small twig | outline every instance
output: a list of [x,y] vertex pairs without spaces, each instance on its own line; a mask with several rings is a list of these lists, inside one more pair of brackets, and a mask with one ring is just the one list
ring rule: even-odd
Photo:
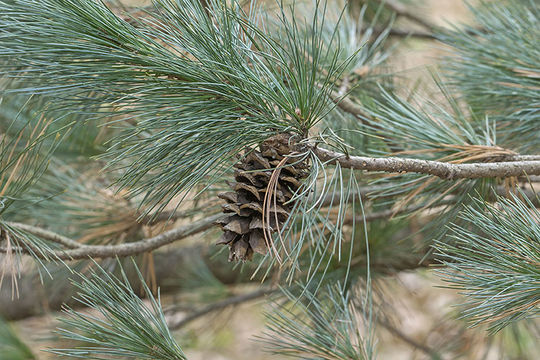
[[394,335],[400,339],[404,342],[419,350],[423,352],[429,356],[433,359],[441,359],[441,357],[436,351],[429,347],[416,341],[407,335],[384,320],[379,319],[376,321],[380,324]]
[[351,156],[333,151],[314,147],[312,150],[319,159],[325,162],[332,163],[339,163],[342,167],[357,170],[390,172],[391,173],[418,173],[436,176],[442,179],[449,180],[464,178],[468,179],[481,178],[503,178],[520,176],[525,175],[540,175],[540,161],[525,161],[481,163],[473,163],[457,164],[435,161],[405,158],[389,157],[379,158],[375,157]]
[[[43,254],[36,251],[33,255],[46,260],[50,258],[58,260],[72,260],[94,258],[123,257],[135,255],[151,251],[174,242],[181,240],[189,236],[199,233],[212,227],[215,221],[223,217],[223,214],[217,214],[206,218],[171,230],[151,238],[129,243],[114,245],[82,245],[76,249],[51,251]],[[16,250],[24,253],[28,253],[28,249],[22,248]],[[0,252],[6,252],[7,248],[0,248]]]
[[42,228],[26,224],[14,222],[7,222],[7,225],[17,228],[39,237],[50,241],[56,243],[60,244],[70,249],[76,249],[81,247],[85,245],[78,242],[67,237],[53,232]]
[[236,305],[260,298],[270,294],[276,291],[275,289],[263,288],[257,290],[250,293],[230,297],[221,301],[210,304],[188,315],[180,320],[172,322],[168,325],[169,329],[173,330],[178,329],[199,318],[210,313],[221,310],[227,307]]
[[[431,32],[418,31],[414,30],[410,30],[395,28],[393,28],[389,30],[389,36],[391,36],[403,38],[414,38],[430,40],[437,40],[437,38],[435,34]],[[385,30],[375,29],[374,32],[376,33],[384,31]]]
[[362,121],[370,116],[364,111],[362,106],[353,102],[349,99],[336,91],[332,91],[330,94],[330,97],[335,104],[344,111],[353,115],[357,116]]
[[[363,201],[370,199],[370,194],[384,191],[389,189],[393,186],[389,185],[375,185],[373,186],[367,186],[361,187],[357,190],[351,192],[351,196],[356,199],[361,199]],[[342,193],[338,191],[332,192],[327,194],[323,199],[321,205],[323,207],[330,206],[328,205],[339,203]]]
[[510,155],[505,157],[504,160],[507,161],[540,161],[540,155],[521,155],[518,154],[514,155]]
[[139,223],[145,225],[154,225],[164,221],[173,221],[186,215],[184,212],[180,212],[173,210],[165,210],[157,214],[148,214],[141,217],[138,220]]
[[337,94],[340,97],[342,97],[348,92],[349,88],[350,81],[348,76],[345,76],[342,80],[339,88]]
[[157,214],[148,214],[139,219],[138,222],[143,225],[155,225],[161,222],[169,221],[173,222],[179,219],[188,217],[194,214],[195,210],[202,209],[208,210],[213,204],[206,204],[195,209],[191,209],[186,211],[178,211],[175,209],[162,211]]
[[425,28],[431,32],[433,32],[437,27],[421,17],[414,13],[410,11],[403,5],[392,0],[379,0],[383,5],[394,12],[399,16],[406,18],[420,25]]
[[406,213],[412,214],[414,212],[423,209],[431,209],[431,208],[443,206],[456,203],[454,199],[447,200],[441,201],[430,205],[422,204],[413,205],[408,207],[397,209],[388,209],[362,215],[357,215],[349,217],[344,220],[344,224],[351,224],[354,222],[361,224],[364,218],[366,222],[382,219],[387,219],[399,214]]
[[[362,106],[353,102],[345,96],[340,96],[337,91],[332,91],[330,94],[330,98],[336,105],[338,107],[344,111],[357,117],[362,124],[366,125],[366,119],[372,120],[372,117],[366,112],[364,110]],[[385,138],[384,140],[390,148],[395,147],[390,143]],[[381,129],[375,124],[371,125],[377,129]]]
[[[380,185],[360,187],[357,191],[351,192],[351,196],[356,199],[360,199],[363,201],[370,200],[376,196],[378,199],[383,198],[390,198],[398,196],[398,195],[392,193],[388,194],[380,194],[385,190],[394,188],[394,186],[390,184],[386,185]],[[339,202],[342,195],[342,192],[333,192],[326,195],[322,201],[321,207],[325,207]],[[528,188],[522,188],[521,190],[524,194],[535,206],[540,207],[540,204],[537,200],[537,192]],[[508,190],[503,184],[494,188],[496,194],[500,196],[505,196],[508,194]],[[367,219],[376,217],[380,219],[379,215],[373,214],[367,214]],[[456,189],[448,194],[460,193],[460,189]],[[495,199],[488,198],[490,201]]]

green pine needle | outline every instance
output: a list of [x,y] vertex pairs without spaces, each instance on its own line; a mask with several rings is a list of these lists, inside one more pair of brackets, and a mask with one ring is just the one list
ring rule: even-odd
[[332,286],[316,295],[305,288],[300,299],[288,290],[282,289],[288,301],[280,306],[276,305],[275,310],[266,314],[267,320],[267,329],[264,334],[259,340],[267,345],[267,351],[277,354],[302,359],[320,359],[335,360],[348,359],[363,360],[372,359],[374,355],[371,342],[369,340],[372,327],[366,325],[361,319],[361,315],[356,312],[348,293],[341,286]]
[[537,150],[540,145],[540,134],[537,127],[540,118],[538,90],[540,85],[540,48],[537,43],[540,36],[540,8],[535,0],[484,2],[475,8],[470,7],[476,21],[475,27],[467,26],[453,29],[439,35],[443,42],[451,46],[454,55],[448,56],[444,66],[447,71],[449,82],[454,85],[467,103],[478,116],[488,115],[498,125],[500,142],[503,146],[514,147],[523,152]]
[[540,213],[528,199],[522,201],[520,196],[513,195],[510,199],[499,197],[497,204],[488,204],[476,199],[474,205],[469,206],[461,213],[461,217],[467,224],[462,226],[451,226],[451,242],[437,242],[436,248],[446,268],[440,271],[441,276],[454,287],[462,291],[467,300],[463,305],[462,317],[470,321],[473,326],[482,323],[488,323],[490,332],[496,332],[511,323],[520,319],[537,317],[540,313]]
[[113,359],[185,360],[185,356],[168,329],[159,300],[154,297],[136,266],[133,262],[144,290],[149,302],[149,306],[137,295],[129,283],[123,268],[121,280],[95,264],[96,268],[92,270],[89,276],[79,275],[80,279],[72,283],[79,291],[76,298],[81,305],[90,309],[95,312],[80,312],[67,307],[64,311],[66,316],[60,319],[63,325],[58,331],[62,337],[80,344],[69,348],[48,350],[52,353],[77,358],[106,360]]
[[293,8],[281,4],[276,19],[268,19],[254,3],[250,13],[245,13],[239,3],[214,0],[208,2],[208,14],[198,0],[157,0],[147,18],[130,24],[116,15],[102,3],[82,0],[16,0],[0,2],[0,56],[4,61],[1,74],[8,77],[23,78],[26,88],[15,90],[61,96],[64,101],[51,104],[52,108],[72,112],[81,107],[96,109],[90,114],[95,118],[136,123],[114,142],[108,154],[112,167],[124,171],[118,183],[134,196],[144,194],[144,203],[161,208],[177,195],[184,194],[197,185],[214,183],[230,166],[235,155],[277,133],[290,132],[303,137],[332,107],[328,94],[352,59],[341,59],[339,46],[331,46],[322,37],[328,32],[323,15],[327,6],[317,2],[313,17],[297,21]]

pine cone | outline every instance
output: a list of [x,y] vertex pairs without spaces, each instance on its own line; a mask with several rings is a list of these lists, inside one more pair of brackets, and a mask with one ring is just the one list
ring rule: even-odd
[[240,261],[251,260],[254,252],[264,254],[268,251],[263,229],[263,204],[268,185],[275,168],[283,161],[285,165],[280,166],[281,170],[277,182],[277,189],[268,203],[270,213],[269,220],[264,224],[267,229],[267,238],[271,241],[271,234],[283,228],[292,210],[293,204],[285,204],[301,186],[301,180],[307,176],[308,165],[305,161],[301,162],[293,158],[286,159],[286,155],[299,151],[299,145],[289,143],[290,134],[279,134],[260,144],[258,149],[254,149],[235,166],[235,182],[229,184],[233,191],[218,194],[218,197],[228,202],[222,206],[223,212],[228,216],[217,222],[224,231],[216,244],[228,244],[230,250],[229,261]]

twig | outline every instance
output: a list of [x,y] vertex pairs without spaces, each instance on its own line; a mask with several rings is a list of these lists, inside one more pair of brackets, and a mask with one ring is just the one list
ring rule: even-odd
[[84,245],[78,242],[67,237],[53,232],[39,227],[34,226],[21,223],[13,222],[7,222],[7,225],[17,228],[39,237],[50,241],[56,243],[60,244],[70,249],[74,249],[82,247]]
[[355,103],[346,97],[342,95],[337,91],[333,91],[330,93],[330,97],[335,104],[345,112],[349,113],[358,117],[362,120],[365,118],[369,117],[361,105]]
[[348,76],[345,76],[342,80],[341,84],[338,90],[337,94],[339,97],[343,97],[347,92],[349,89],[349,87],[350,81]]
[[505,161],[540,161],[540,155],[511,155],[505,157]]
[[[360,199],[364,201],[371,198],[371,194],[384,191],[393,187],[390,185],[376,185],[372,186],[366,186],[358,188],[358,190],[352,191],[350,195],[356,199]],[[339,203],[342,193],[338,191],[332,192],[327,194],[322,201],[321,207],[325,207],[329,205]]]
[[349,217],[344,219],[344,224],[352,224],[353,222],[361,224],[364,219],[368,222],[376,220],[390,218],[396,215],[404,213],[409,213],[411,214],[416,211],[423,209],[430,209],[436,207],[440,207],[452,204],[455,204],[456,200],[450,199],[448,200],[444,200],[430,205],[422,204],[413,205],[408,207],[397,209],[388,209],[362,215],[357,215]]
[[173,210],[165,210],[157,214],[147,214],[138,219],[138,223],[146,225],[154,225],[164,221],[174,221],[185,216],[187,214],[184,212],[180,212]]
[[403,5],[398,3],[393,0],[379,0],[383,5],[394,12],[399,16],[406,18],[420,25],[428,30],[432,33],[436,28],[436,26],[427,21],[421,17],[410,11]]
[[210,304],[188,315],[180,320],[175,321],[168,324],[168,328],[172,330],[178,329],[197,319],[198,318],[208,314],[225,308],[231,306],[236,305],[260,298],[270,294],[276,291],[275,289],[264,288],[256,290],[250,293],[234,296],[215,303]]
[[162,211],[156,214],[148,214],[141,217],[138,221],[140,224],[147,225],[155,225],[159,223],[168,221],[173,222],[178,219],[185,218],[193,215],[196,210],[204,209],[208,211],[210,207],[215,204],[203,204],[205,205],[196,208],[185,211],[178,211],[175,209]]
[[[43,277],[38,268],[28,269],[17,275],[19,289],[21,296],[13,302],[11,292],[11,286],[3,286],[0,290],[0,315],[3,319],[12,321],[42,315],[47,312],[61,310],[62,306],[78,307],[83,306],[73,298],[77,291],[70,282],[71,272],[64,264],[48,265],[48,270],[55,275],[54,279]],[[181,280],[182,274],[193,271],[193,263],[194,259],[200,260],[207,266],[210,273],[216,276],[223,285],[230,286],[249,286],[256,285],[260,288],[262,279],[260,277],[250,278],[256,268],[256,264],[246,264],[246,271],[239,273],[230,267],[223,267],[225,259],[215,259],[216,251],[205,251],[206,247],[201,241],[181,247],[169,248],[154,251],[152,255],[155,260],[156,281],[162,296],[166,294],[182,294],[185,289]],[[129,282],[133,288],[138,288],[140,280],[136,271],[127,271],[126,274]]]
[[[330,94],[330,99],[335,103],[337,107],[348,113],[357,117],[364,124],[366,119],[373,119],[364,109],[362,105],[355,103],[342,94],[341,95],[341,91],[332,91]],[[514,155],[509,155],[505,156],[504,161],[540,161],[540,155],[523,155],[518,154]],[[377,129],[380,129],[376,123],[370,124],[370,125]]]
[[[43,259],[53,258],[59,260],[72,260],[92,258],[125,257],[148,252],[208,229],[212,227],[215,221],[221,218],[224,214],[217,214],[206,218],[171,230],[151,238],[129,243],[114,245],[83,245],[76,249],[51,251],[46,253],[36,252],[33,255]],[[17,249],[24,253],[28,253],[28,249]],[[0,248],[0,252],[6,252],[6,248]]]
[[[114,245],[85,245],[67,237],[39,227],[9,221],[8,225],[21,229],[47,240],[63,245],[70,250],[59,250],[52,252],[42,253],[33,249],[32,254],[36,256],[65,260],[85,259],[90,257],[95,258],[121,257],[130,256],[150,251],[209,229],[215,221],[221,218],[224,214],[216,214],[204,219],[199,220],[192,223],[166,232],[151,238],[129,243]],[[397,212],[391,209],[365,214],[365,221],[372,221],[390,217],[403,212],[411,212],[421,209],[426,205],[420,204],[405,208]],[[367,186],[360,189],[352,195],[366,201],[371,193],[384,190],[389,186]],[[339,201],[340,193],[331,193],[326,196],[321,205],[323,207]],[[525,195],[536,205],[538,205],[535,191],[524,189]],[[363,221],[364,214],[346,219],[346,223],[352,223],[353,219],[358,222]],[[30,249],[19,247],[10,250],[20,253],[28,254]],[[496,188],[496,193],[505,196],[507,189],[501,186]],[[453,202],[451,198],[447,201],[437,203],[433,206],[446,205]],[[7,253],[8,249],[0,246],[0,253]]]
[[436,351],[429,347],[416,341],[393,326],[389,323],[383,320],[379,319],[377,322],[379,323],[393,334],[404,342],[419,350],[423,352],[429,356],[433,359],[441,359],[441,357]]
[[[387,219],[399,214],[406,213],[411,214],[419,210],[425,210],[448,205],[456,204],[456,200],[453,198],[448,199],[428,204],[419,204],[397,209],[388,209],[362,215],[355,215],[344,219],[344,224],[361,223],[365,220],[367,222],[382,219]],[[530,190],[526,189],[522,191],[527,198],[536,206],[540,206],[540,205],[536,200],[536,193]],[[500,186],[495,189],[495,193],[500,196],[507,196],[507,192],[504,186]],[[361,193],[363,198],[366,194]],[[487,198],[486,200],[496,200]]]
[[[357,117],[362,124],[366,125],[366,119],[373,119],[369,114],[365,112],[362,106],[353,102],[345,96],[341,96],[337,91],[333,91],[329,94],[331,99],[336,105],[338,107],[344,111]],[[382,140],[387,143],[390,148],[395,147],[386,139]],[[376,124],[372,124],[373,127],[380,130],[379,126]]]
[[[389,36],[408,38],[416,38],[430,40],[437,40],[437,36],[434,33],[421,31],[409,30],[403,29],[393,28],[389,30]],[[374,31],[375,33],[384,31],[379,29],[375,29]]]
[[319,159],[325,162],[334,163],[339,163],[342,167],[356,170],[377,171],[396,173],[418,173],[436,176],[442,179],[451,180],[463,178],[469,179],[480,178],[499,178],[514,177],[524,175],[540,175],[540,161],[535,160],[531,161],[525,161],[482,163],[455,164],[436,161],[391,157],[379,158],[374,157],[354,156],[350,156],[329,150],[318,148],[311,149]]
[[[391,276],[393,276],[400,272],[411,271],[415,271],[419,269],[426,269],[431,270],[442,266],[439,261],[438,261],[432,257],[426,257],[424,253],[419,256],[415,256],[407,258],[394,259],[390,263],[387,258],[370,262],[370,269],[380,274]],[[367,265],[366,261],[355,264],[365,269]]]

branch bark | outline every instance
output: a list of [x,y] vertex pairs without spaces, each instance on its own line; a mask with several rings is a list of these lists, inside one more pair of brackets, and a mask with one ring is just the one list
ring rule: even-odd
[[[398,28],[392,28],[389,32],[389,36],[404,38],[417,38],[427,40],[438,40],[435,34],[431,32],[427,32],[411,30],[404,29]],[[375,29],[375,33],[382,33],[385,29]]]
[[[9,225],[26,231],[42,238],[65,246],[68,250],[58,250],[52,254],[48,253],[48,257],[64,260],[75,260],[79,259],[121,257],[131,256],[151,251],[174,242],[207,230],[212,227],[213,223],[224,215],[216,214],[208,217],[166,232],[151,238],[129,243],[114,245],[86,245],[64,236],[42,228],[20,223],[8,222]],[[365,214],[365,220],[369,222],[377,219],[388,218],[402,212],[412,212],[424,208],[425,204],[417,204],[403,209],[397,212],[391,209]],[[363,186],[359,192],[352,195],[365,201],[370,198],[370,194],[379,191],[384,190],[386,186]],[[333,203],[339,203],[341,193],[330,193],[323,199],[322,206],[328,206]],[[536,206],[540,206],[536,193],[528,189],[523,189],[525,196]],[[356,215],[345,220],[346,223],[352,223],[353,219],[359,223],[364,221],[364,215]],[[503,187],[496,187],[496,194],[504,196],[508,190]],[[23,253],[28,253],[28,249],[19,248],[11,250]],[[453,201],[451,200],[434,204],[434,206],[445,205]],[[8,250],[0,246],[0,253],[4,253]],[[39,256],[42,252],[34,251],[33,256]]]
[[[212,227],[215,221],[221,218],[224,214],[216,214],[195,222],[168,231],[154,237],[134,242],[115,245],[82,245],[76,249],[64,250],[59,250],[43,254],[35,251],[34,256],[46,259],[46,255],[50,258],[61,260],[75,260],[92,258],[94,259],[131,256],[148,252],[180,240],[208,229]],[[6,252],[6,249],[2,248],[0,252]],[[26,253],[25,249],[19,249]]]
[[62,235],[53,232],[42,228],[26,224],[14,222],[7,222],[8,225],[22,230],[39,237],[64,246],[69,249],[74,249],[82,247],[84,245],[74,240]]
[[420,25],[428,30],[432,32],[436,29],[436,26],[414,13],[410,11],[403,5],[392,0],[379,0],[383,5],[394,12],[399,16],[406,18]]
[[364,118],[369,118],[369,116],[364,110],[362,106],[353,102],[347,97],[337,91],[333,91],[330,93],[330,97],[335,104],[344,111],[358,117],[362,122]]
[[514,161],[510,161],[487,163],[477,163],[457,164],[435,161],[403,158],[391,157],[380,158],[357,156],[351,156],[333,151],[319,148],[313,148],[313,151],[317,157],[324,162],[333,163],[339,163],[342,167],[356,170],[377,171],[396,173],[417,173],[431,175],[447,180],[462,179],[515,177],[525,175],[540,175],[540,161],[536,160]]

